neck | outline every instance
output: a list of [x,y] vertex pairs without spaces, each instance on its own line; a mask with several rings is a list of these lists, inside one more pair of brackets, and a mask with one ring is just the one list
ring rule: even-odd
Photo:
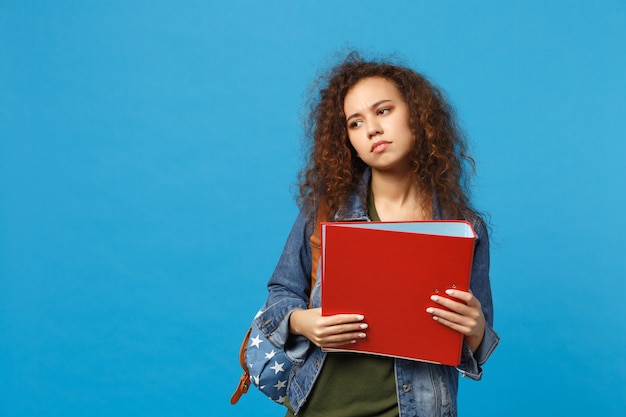
[[416,182],[414,177],[409,174],[399,175],[395,175],[378,171],[373,171],[371,180],[372,192],[375,198],[375,205],[381,221],[395,221],[424,220],[432,218],[432,204],[430,196],[423,192],[421,188]]

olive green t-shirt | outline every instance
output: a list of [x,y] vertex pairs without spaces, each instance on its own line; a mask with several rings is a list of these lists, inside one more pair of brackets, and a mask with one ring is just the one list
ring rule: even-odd
[[[384,417],[399,417],[394,366],[393,358],[356,353],[328,353],[325,362],[311,393],[297,417],[365,417],[369,416]],[[379,220],[370,191],[370,197],[368,204],[370,218],[375,221]],[[295,416],[287,402],[288,410],[286,417]]]

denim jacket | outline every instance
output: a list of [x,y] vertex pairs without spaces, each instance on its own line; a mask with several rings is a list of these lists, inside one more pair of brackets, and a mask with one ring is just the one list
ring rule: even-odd
[[[288,386],[288,399],[296,415],[305,403],[320,372],[327,354],[303,336],[289,334],[289,317],[292,312],[299,309],[308,309],[310,296],[313,308],[321,306],[319,267],[315,288],[310,289],[311,255],[309,240],[314,226],[303,208],[295,221],[275,270],[268,283],[269,294],[262,312],[255,320],[258,327],[273,344],[283,348],[293,363]],[[435,416],[457,416],[457,406],[458,374],[478,380],[482,377],[482,366],[498,344],[499,338],[493,329],[493,315],[491,291],[489,277],[489,242],[486,228],[482,220],[473,220],[472,224],[477,235],[470,285],[471,290],[481,303],[486,322],[484,339],[473,355],[467,343],[463,344],[461,364],[455,367],[394,358],[394,364],[400,417]],[[368,221],[366,202],[360,197],[363,193],[353,193],[346,208],[334,214],[333,221]],[[435,198],[433,203],[435,218],[440,219],[441,213]],[[361,187],[367,187],[369,183],[369,172],[365,174]]]

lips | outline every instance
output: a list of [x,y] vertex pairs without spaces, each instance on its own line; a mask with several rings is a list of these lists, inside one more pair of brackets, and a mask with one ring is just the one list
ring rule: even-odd
[[373,144],[372,143],[371,150],[369,150],[373,153],[380,153],[384,151],[389,145],[392,142],[384,141],[378,141]]

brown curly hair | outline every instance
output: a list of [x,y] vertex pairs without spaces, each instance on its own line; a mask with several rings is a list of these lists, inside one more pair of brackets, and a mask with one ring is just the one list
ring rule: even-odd
[[357,155],[349,140],[344,111],[344,99],[349,90],[360,80],[370,77],[382,77],[394,83],[409,107],[409,122],[416,139],[412,160],[413,172],[420,189],[432,196],[436,195],[444,217],[451,219],[471,219],[479,216],[471,207],[469,199],[469,177],[475,170],[474,160],[467,154],[467,145],[456,120],[454,112],[441,91],[423,76],[409,68],[384,61],[366,61],[357,52],[352,52],[338,65],[333,67],[313,85],[308,103],[309,113],[305,121],[306,137],[309,143],[307,164],[299,174],[299,204],[312,209],[311,214],[323,200],[332,214],[345,207],[349,195],[355,191],[367,166]]

